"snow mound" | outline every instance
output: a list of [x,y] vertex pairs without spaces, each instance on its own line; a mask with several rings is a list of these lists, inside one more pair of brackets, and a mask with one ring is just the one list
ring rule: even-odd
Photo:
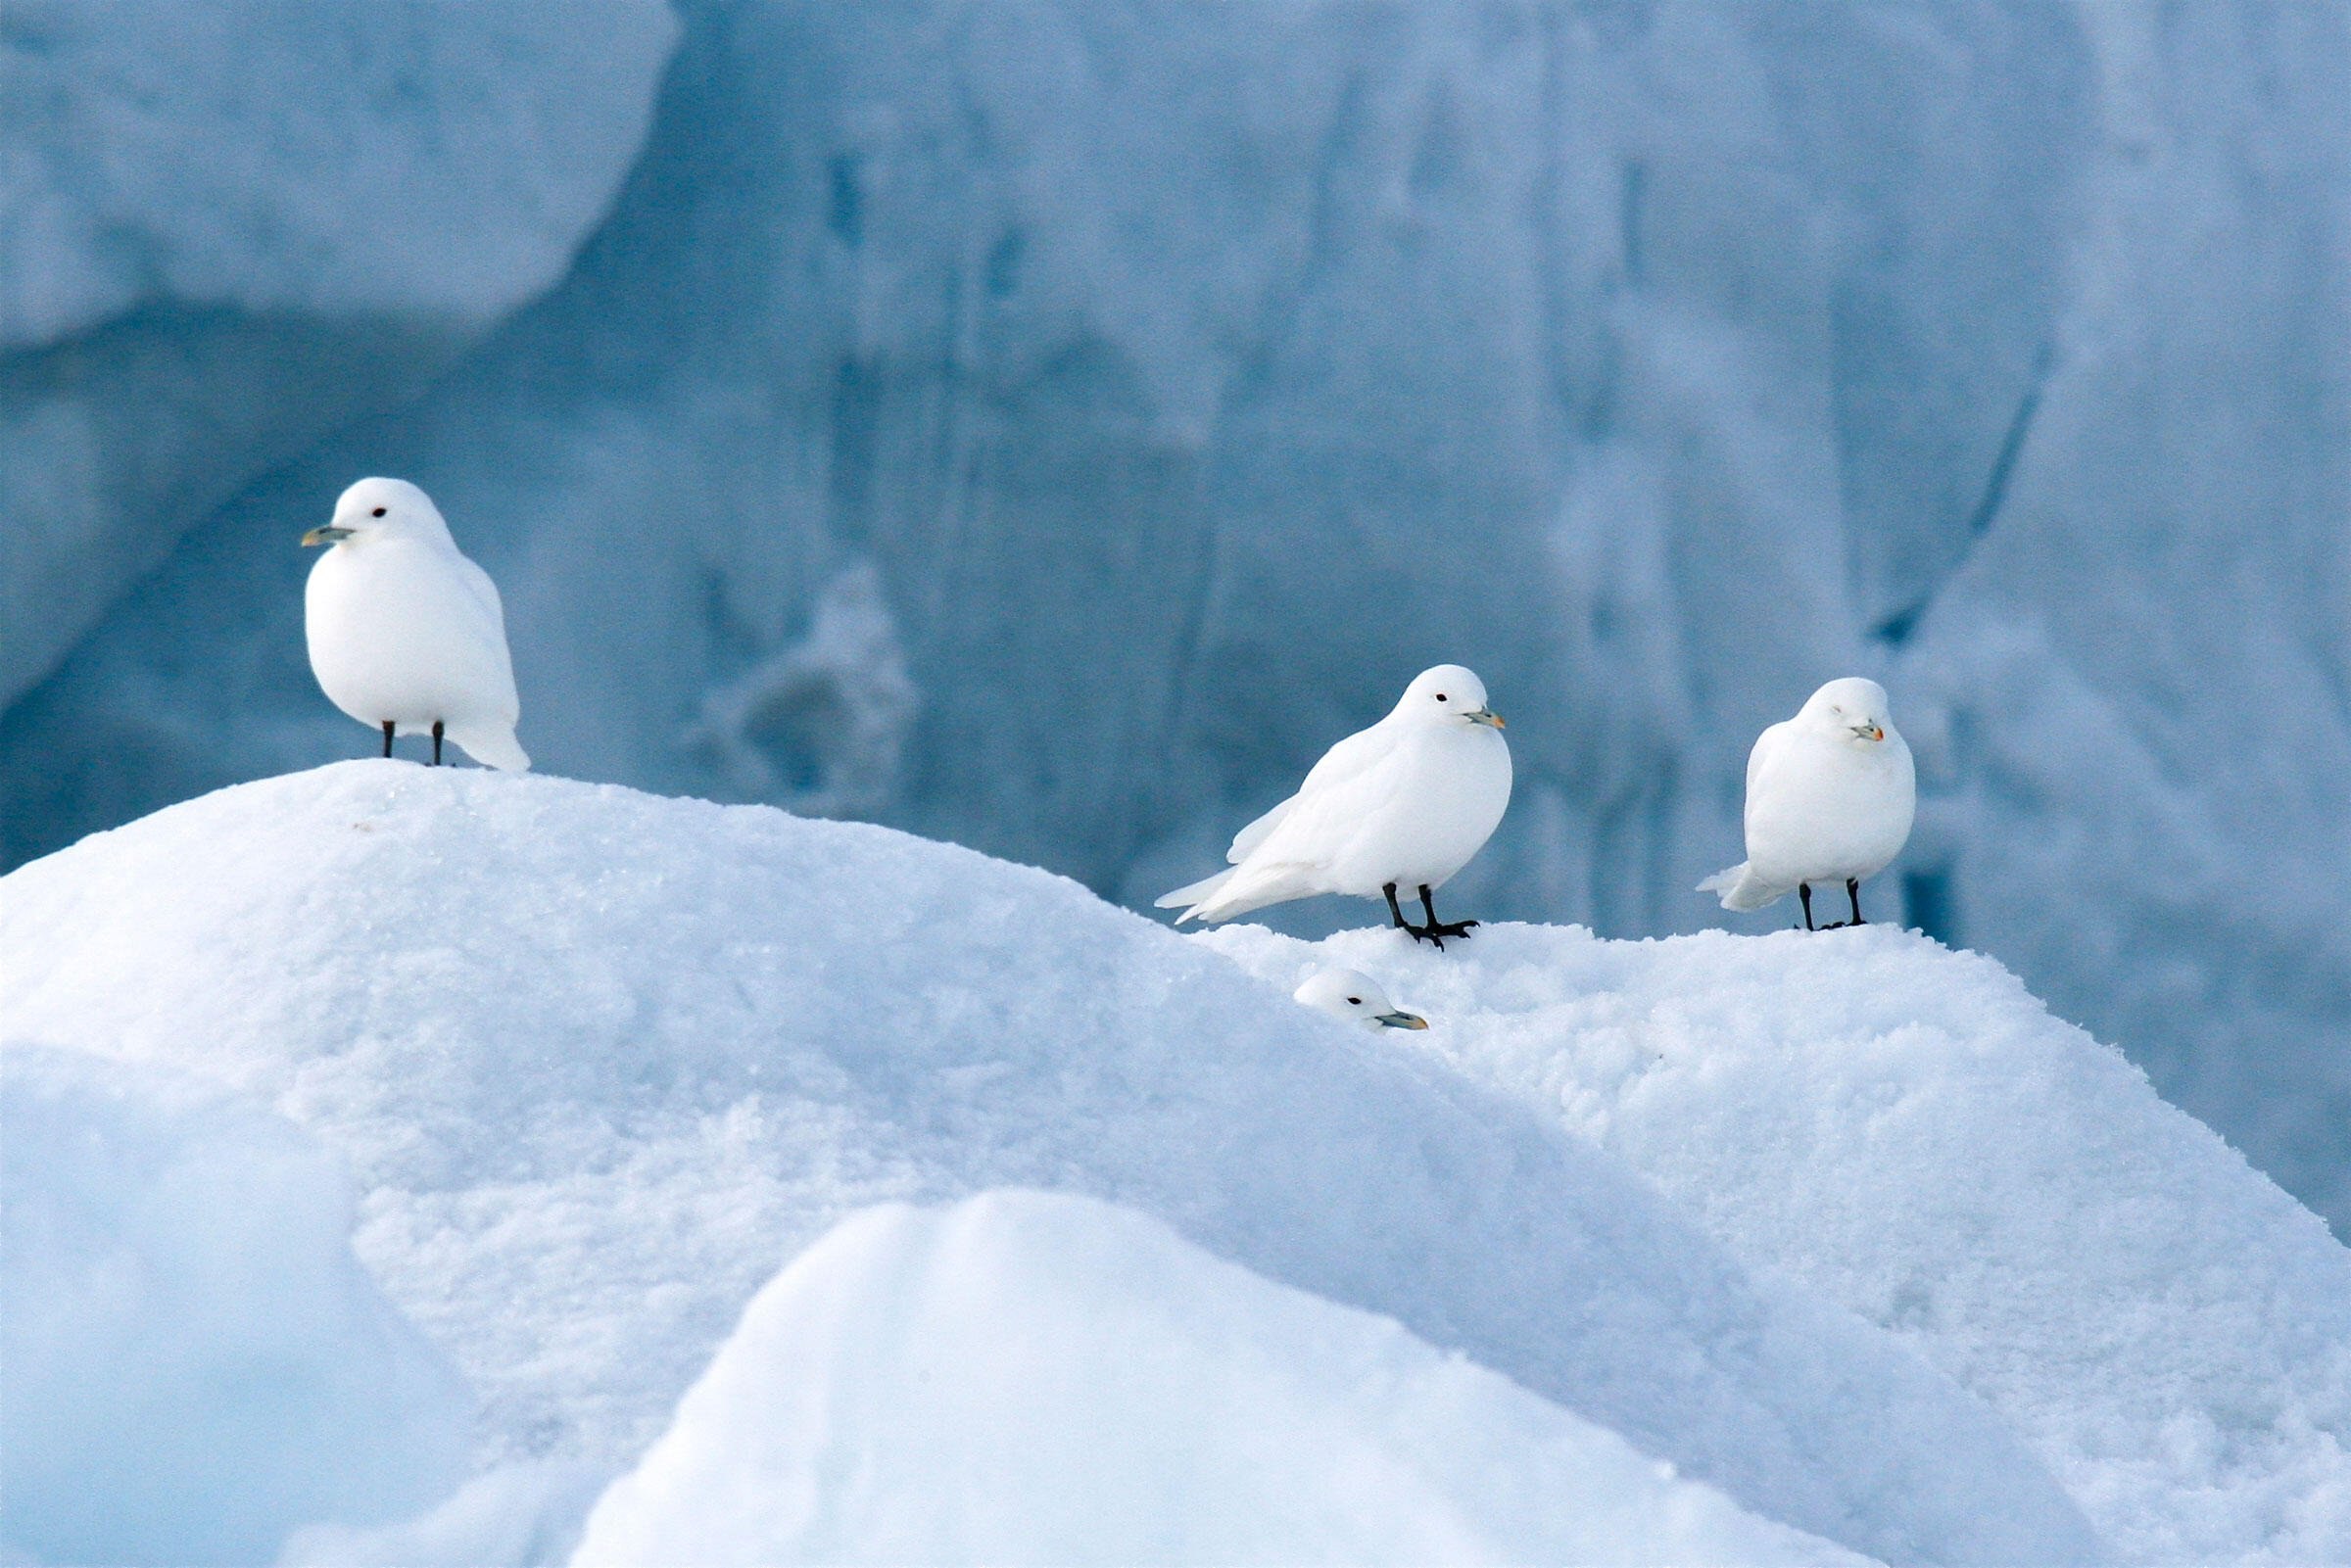
[[1642,1171],[1751,1266],[1780,1268],[1907,1343],[2013,1421],[2125,1558],[2135,1561],[2351,1562],[2351,1251],[2209,1130],[2157,1097],[2138,1069],[2048,1012],[1997,964],[1888,927],[1746,938],[1717,932],[1641,943],[1605,942],[1578,928],[1503,925],[1435,958],[1390,931],[1352,931],[1310,945],[1248,927],[1197,938],[1280,986],[1333,961],[1365,968],[1432,1026],[1387,1048],[1448,1061],[1475,1081],[1502,1087]]
[[766,1286],[639,1469],[613,1485],[592,1514],[574,1564],[841,1562],[1618,1563],[1808,1564],[1857,1561],[1827,1542],[1752,1516],[1601,1429],[1384,1320],[1265,1280],[1187,1244],[1155,1219],[1087,1199],[997,1190],[940,1211],[885,1206],[846,1219]]
[[364,1523],[400,1516],[436,1498],[464,1474],[472,1403],[449,1367],[392,1308],[350,1253],[350,1186],[333,1160],[278,1116],[188,1075],[42,1047],[11,1044],[0,1052],[0,1359],[5,1369],[7,1419],[0,1427],[0,1533],[14,1550],[53,1562],[191,1564],[267,1562],[291,1528],[329,1518]]
[[576,1457],[617,1472],[651,1443],[762,1283],[848,1212],[882,1201],[952,1200],[1000,1185],[1082,1192],[1152,1213],[1193,1242],[1273,1280],[1385,1315],[1606,1427],[1759,1513],[1894,1561],[2086,1560],[2099,1544],[2045,1470],[1982,1403],[1860,1319],[1736,1262],[1612,1161],[1434,1062],[1399,1056],[1069,881],[889,831],[533,778],[368,760],[232,788],[94,837],[0,880],[0,1016],[63,1043],[207,1071],[262,1095],[350,1158],[364,1193],[357,1246],[396,1301],[454,1356],[485,1398],[494,1435],[485,1462]]

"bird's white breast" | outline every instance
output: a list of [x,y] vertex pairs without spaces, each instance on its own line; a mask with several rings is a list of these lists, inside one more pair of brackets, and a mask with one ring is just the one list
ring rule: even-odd
[[1337,822],[1330,869],[1333,891],[1376,895],[1385,884],[1440,886],[1476,855],[1498,826],[1510,800],[1512,773],[1507,740],[1493,729],[1465,725],[1459,728],[1419,728],[1400,736],[1394,750],[1367,775],[1362,799],[1352,802],[1346,820]]
[[312,666],[323,691],[348,715],[371,725],[390,718],[405,729],[445,722],[453,726],[489,722],[511,726],[519,713],[511,667],[498,612],[469,580],[456,551],[411,538],[334,546],[313,567],[306,591],[306,630]]
[[1800,731],[1791,733],[1753,781],[1747,803],[1746,833],[1750,865],[1761,879],[1775,886],[1867,879],[1883,869],[1900,851],[1910,832],[1916,806],[1912,756],[1898,734],[1867,746]]

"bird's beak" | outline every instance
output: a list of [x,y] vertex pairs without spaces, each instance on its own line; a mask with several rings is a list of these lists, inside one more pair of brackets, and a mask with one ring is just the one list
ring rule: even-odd
[[1482,708],[1465,713],[1463,717],[1473,724],[1481,724],[1500,730],[1506,728],[1505,721],[1489,709]]
[[1426,1020],[1419,1016],[1405,1012],[1392,1012],[1376,1016],[1374,1021],[1385,1026],[1418,1030],[1424,1030],[1429,1026]]
[[330,524],[313,528],[303,535],[300,542],[304,547],[333,545],[353,536],[354,530]]
[[1850,726],[1850,732],[1857,738],[1875,741],[1882,741],[1884,737],[1883,728],[1874,725],[1863,724]]
[[1882,728],[1874,725],[1868,728],[1869,738],[1875,741],[1883,741],[1885,734]]

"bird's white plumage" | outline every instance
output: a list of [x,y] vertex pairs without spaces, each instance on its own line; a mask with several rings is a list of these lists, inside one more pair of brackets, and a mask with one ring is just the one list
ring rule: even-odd
[[425,492],[404,481],[369,477],[350,487],[339,499],[332,522],[312,537],[336,536],[311,572],[306,592],[306,632],[312,666],[324,693],[346,714],[374,729],[391,720],[402,734],[427,733],[440,722],[448,738],[485,765],[521,772],[531,764],[513,736],[519,709],[498,591],[487,574],[457,549],[445,522]]
[[1377,982],[1360,971],[1340,966],[1319,970],[1292,993],[1298,1002],[1374,1030],[1391,1027],[1425,1029],[1427,1020],[1398,1008]]
[[1748,860],[1701,882],[1699,890],[1718,892],[1724,908],[1746,911],[1763,907],[1803,884],[1836,884],[1872,878],[1899,853],[1911,830],[1915,809],[1914,764],[1908,747],[1890,718],[1887,694],[1875,681],[1847,677],[1820,687],[1795,717],[1765,729],[1752,747],[1748,767],[1745,829]]
[[1159,907],[1187,906],[1179,920],[1221,921],[1271,904],[1326,892],[1380,897],[1385,886],[1439,888],[1478,852],[1501,820],[1512,786],[1511,757],[1477,676],[1459,665],[1423,671],[1386,718],[1333,745],[1310,772],[1296,793],[1240,831],[1228,852],[1231,869],[1161,897]]

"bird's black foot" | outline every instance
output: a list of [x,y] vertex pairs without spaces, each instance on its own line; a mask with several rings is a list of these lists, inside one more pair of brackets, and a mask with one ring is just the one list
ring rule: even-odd
[[1417,890],[1425,915],[1425,924],[1415,927],[1399,922],[1417,940],[1427,939],[1441,951],[1445,937],[1465,939],[1470,929],[1481,924],[1474,920],[1450,923],[1440,922],[1435,915],[1430,887],[1422,884]]
[[395,721],[387,720],[381,723],[383,740],[382,757],[389,760],[393,754],[393,743],[395,732]]
[[442,765],[443,756],[444,725],[443,721],[437,721],[432,725],[431,734],[433,746],[431,766],[437,767]]

